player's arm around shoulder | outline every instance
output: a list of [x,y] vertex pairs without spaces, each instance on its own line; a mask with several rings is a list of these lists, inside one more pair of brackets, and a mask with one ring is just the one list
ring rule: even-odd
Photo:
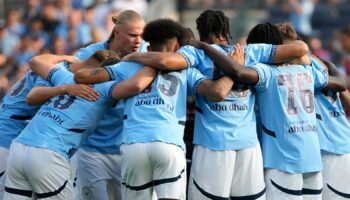
[[[220,52],[210,45],[203,42],[197,41],[194,43],[192,42],[191,44],[198,48],[203,49],[209,56],[214,62],[216,66],[220,68],[224,73],[235,81],[236,81],[247,84],[256,84],[258,80],[258,75],[255,70],[243,66],[233,59]],[[234,54],[239,54],[239,55],[244,57],[245,55],[243,47],[239,45],[235,45],[235,49]]]
[[[289,61],[300,58],[308,54],[309,50],[307,44],[302,41],[298,40],[297,40],[290,43],[279,45],[276,46],[276,50],[274,58],[272,61],[272,63],[282,63],[288,61]],[[307,63],[304,64],[309,64],[309,62],[307,58],[306,60]]]
[[115,85],[112,91],[112,97],[116,100],[124,99],[136,95],[141,92],[143,91],[152,83],[156,76],[158,71],[155,69],[151,67],[144,66],[130,78],[126,80],[119,80],[122,81]]
[[345,79],[337,69],[335,65],[332,62],[325,60],[318,59],[316,56],[311,59],[313,74],[314,72],[315,84],[317,90],[319,85],[323,86],[318,88],[323,89],[331,91],[342,92],[346,90],[346,83]]
[[68,85],[63,85],[55,87],[51,87],[41,86],[40,85],[36,86],[31,90],[27,96],[26,101],[27,104],[32,106],[41,105],[46,102],[51,98],[56,96],[68,94],[72,96],[78,96],[89,101],[94,101],[98,100],[99,96],[99,94],[91,87],[93,86],[82,84],[72,84],[70,85],[66,84]]
[[147,66],[151,66],[157,69],[162,70],[179,70],[186,69],[187,67],[187,63],[184,57],[178,53],[168,52],[146,52],[142,53],[136,52],[130,54],[126,56],[121,60],[125,61],[141,63]]
[[63,55],[43,54],[41,55],[35,56],[29,61],[29,65],[32,70],[38,75],[44,79],[47,79],[49,74],[51,70],[55,68],[58,63],[65,61],[72,63],[80,62],[77,58],[73,56]]

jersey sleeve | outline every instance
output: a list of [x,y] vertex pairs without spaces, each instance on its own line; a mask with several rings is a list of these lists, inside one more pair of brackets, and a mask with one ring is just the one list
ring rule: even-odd
[[122,81],[109,81],[104,83],[98,84],[96,86],[96,90],[98,91],[101,96],[109,98],[112,98],[112,94],[113,90],[117,84],[121,82]]
[[313,77],[314,81],[314,86],[315,90],[321,90],[328,85],[328,80],[329,78],[328,73],[324,67],[319,61],[314,58],[311,58],[311,61],[312,67],[310,67],[310,71]]
[[245,66],[252,66],[258,63],[271,63],[274,61],[276,53],[276,45],[268,44],[249,44],[245,49]]
[[192,46],[187,45],[185,46],[180,48],[177,52],[179,54],[186,60],[187,66],[188,68],[193,67],[199,64],[199,60],[206,58],[203,50],[196,49],[196,48]]
[[142,65],[136,63],[128,62],[119,62],[117,64],[105,67],[110,77],[110,80],[118,81],[122,81],[128,79],[133,75],[140,69],[141,69]]
[[58,65],[50,71],[47,78],[47,82],[48,82],[53,86],[61,85],[65,83],[64,81],[70,76],[74,76],[73,75],[70,71],[62,69],[62,67],[59,67]]
[[38,75],[34,83],[34,87],[38,86],[47,87],[52,87],[52,84],[45,80],[39,76]]
[[188,92],[190,95],[194,95],[197,90],[198,86],[200,85],[202,81],[209,79],[209,78],[203,75],[198,69],[194,68],[190,68],[186,70],[187,82],[188,88]]
[[258,91],[262,91],[269,87],[269,84],[271,80],[272,74],[269,66],[259,63],[257,64],[251,67],[251,68],[257,71],[258,75],[258,81],[255,87],[257,90]]
[[95,43],[80,49],[75,53],[75,55],[79,60],[83,61],[85,60],[95,53],[96,51],[101,50],[107,49],[106,42],[101,42],[99,43]]

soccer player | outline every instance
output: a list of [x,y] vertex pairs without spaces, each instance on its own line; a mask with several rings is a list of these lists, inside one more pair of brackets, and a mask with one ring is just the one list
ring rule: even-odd
[[[316,131],[316,121],[314,105],[314,89],[326,88],[330,90],[343,90],[344,87],[331,79],[329,81],[327,74],[309,66],[294,64],[271,65],[263,64],[260,63],[249,67],[244,68],[231,59],[224,56],[209,45],[199,42],[198,47],[202,48],[210,55],[217,58],[215,61],[225,73],[237,81],[255,86],[257,93],[263,131],[262,140],[262,144],[265,172],[265,179],[267,191],[266,195],[266,199],[272,200],[279,199],[321,199],[322,183],[322,178],[321,174],[322,166],[319,143]],[[282,38],[279,31],[276,26],[269,24],[259,24],[250,31],[247,41],[249,43],[259,43],[263,42],[275,44],[282,44]],[[244,51],[241,47],[237,46],[236,51]],[[273,109],[276,113],[270,113]]]
[[[110,198],[121,199],[121,180],[120,176],[121,172],[121,158],[120,153],[121,133],[123,117],[123,104],[119,103],[117,106],[109,107],[97,125],[94,131],[87,140],[83,142],[82,147],[79,151],[71,160],[73,167],[78,161],[78,184],[77,188],[79,191],[78,198],[91,199],[97,199],[106,200]],[[143,41],[141,36],[145,23],[141,16],[137,13],[131,10],[127,10],[120,13],[119,16],[114,16],[112,19],[115,25],[111,34],[108,40],[103,42],[95,43],[81,49],[75,54],[80,60],[84,60],[91,56],[95,51],[109,49],[114,51],[121,57],[133,52],[138,51],[142,52],[146,50],[147,44]],[[46,57],[43,61],[50,59]]]
[[[7,173],[4,199],[31,199],[34,192],[36,198],[57,199],[74,199],[70,174],[69,158],[74,154],[81,142],[96,124],[98,120],[102,115],[106,108],[110,106],[114,103],[114,99],[119,99],[136,93],[144,89],[153,79],[155,75],[154,71],[149,68],[145,67],[135,77],[144,72],[146,79],[136,79],[142,82],[135,82],[131,79],[119,84],[117,81],[94,85],[94,89],[100,94],[99,98],[96,102],[87,101],[79,97],[70,95],[60,95],[51,99],[41,107],[32,120],[11,145],[7,168]],[[58,86],[66,84],[74,84],[73,75],[67,68],[67,63],[60,63],[55,66],[31,66],[32,70],[45,79],[54,86]],[[86,66],[93,66],[97,67],[100,63],[115,55],[112,51],[99,51],[83,62],[71,64],[71,68]],[[124,94],[118,93],[119,87],[127,87],[127,91]],[[144,84],[144,88],[139,88],[140,84]]]
[[[248,86],[236,83],[229,96],[220,102],[213,102],[197,93],[196,98],[197,114],[196,112],[194,141],[195,147],[189,185],[189,199],[242,197],[257,198],[264,198],[265,188],[263,173],[262,158],[256,134],[255,116],[254,109],[255,96]],[[205,75],[216,80],[222,73],[212,59],[201,50],[190,46],[184,46],[176,53],[159,53],[155,52],[130,54],[125,59],[164,69],[181,69],[189,67],[196,67]],[[206,10],[196,20],[201,41],[213,44],[216,49],[227,55],[234,49],[228,45],[229,31],[229,21],[222,11]],[[246,49],[246,54],[245,62],[253,64],[259,62],[282,62],[286,60],[300,57],[306,54],[308,49],[305,43],[296,42],[292,44],[275,46],[270,44],[249,45]]]
[[[214,82],[209,80],[205,80],[204,76],[195,68],[190,68],[186,70],[170,71],[160,71],[151,86],[143,93],[131,98],[125,100],[123,139],[122,151],[123,163],[122,167],[123,187],[123,199],[151,199],[152,192],[154,188],[159,199],[185,199],[186,182],[185,181],[185,171],[186,163],[184,155],[184,146],[183,137],[184,125],[186,117],[186,93],[195,91],[212,100],[222,100],[228,93],[232,86],[232,81],[225,76]],[[150,43],[150,47],[149,51],[168,52],[173,52],[177,50],[182,36],[182,26],[170,20],[156,20],[146,25],[143,36],[144,39]],[[105,69],[99,69],[98,73],[84,80],[105,81],[106,76],[115,79],[121,78],[126,79],[142,67],[141,64],[122,62],[114,66],[110,66]],[[76,79],[82,81],[87,74],[91,74],[86,70],[82,70],[80,74],[76,73]],[[187,92],[187,84],[189,88]]]
[[[32,118],[40,107],[41,102],[34,106],[30,100],[26,103],[26,97],[30,91],[35,86],[40,85],[43,87],[43,91],[48,98],[63,94],[68,94],[76,96],[79,96],[88,100],[95,100],[96,94],[93,89],[86,85],[64,85],[57,87],[52,87],[35,74],[33,71],[29,70],[13,87],[5,96],[2,101],[0,107],[1,107],[0,116],[0,200],[3,196],[5,179],[5,172],[10,145],[11,143],[25,127],[30,119]],[[76,59],[68,56],[60,56],[61,61],[74,61]]]
[[[118,103],[117,107],[112,107],[107,110],[99,122],[94,132],[83,144],[78,154],[78,181],[81,192],[80,193],[83,199],[97,199],[101,200],[116,199],[121,199],[121,157],[120,153],[121,135],[123,119],[123,103]],[[145,23],[141,16],[134,11],[128,10],[120,13],[119,16],[114,16],[113,19],[115,26],[108,41],[93,44],[79,50],[76,55],[80,60],[84,60],[97,50],[108,49],[115,51],[121,57],[133,52],[138,51],[142,52],[146,50],[145,48],[146,44],[142,39],[142,35]]]
[[[350,172],[344,169],[350,169],[350,135],[346,133],[350,130],[350,125],[346,117],[342,104],[342,102],[349,104],[350,103],[349,98],[350,96],[348,90],[341,92],[342,93],[331,91],[324,90],[315,92],[315,109],[317,121],[317,132],[319,137],[320,143],[323,166],[323,187],[322,198],[325,200],[338,200],[345,199],[350,197],[350,185],[347,183],[350,178]],[[312,65],[321,70],[327,69],[330,78],[341,80],[345,88],[344,78],[330,61],[322,61],[325,63],[320,63],[319,59],[312,58]],[[282,34],[284,42],[296,40],[297,35],[292,25],[283,23],[278,25],[278,27]]]

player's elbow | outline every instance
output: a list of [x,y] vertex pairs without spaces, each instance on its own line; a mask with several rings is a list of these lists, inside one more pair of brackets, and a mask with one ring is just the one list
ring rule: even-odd
[[35,56],[31,58],[28,63],[29,67],[33,70],[35,70],[35,65],[36,67],[38,62],[38,58],[39,57]]
[[225,100],[226,96],[227,98],[227,93],[222,90],[219,90],[214,92],[214,96],[213,101],[218,101],[216,102],[221,101]]
[[75,82],[80,84],[85,83],[87,83],[87,78],[86,74],[82,71],[79,71],[75,73],[74,76],[74,80]]
[[136,83],[132,85],[132,88],[135,93],[140,93],[144,90],[146,90],[144,89],[148,86],[144,83],[142,82],[136,82]]
[[26,104],[30,106],[33,106],[38,105],[38,101],[37,103],[36,98],[34,98],[34,95],[29,94],[28,96],[27,94],[26,100]]
[[309,51],[309,48],[307,44],[303,42],[299,42],[301,43],[298,43],[298,47],[296,52],[297,54],[296,58],[297,57],[301,57],[307,55]]

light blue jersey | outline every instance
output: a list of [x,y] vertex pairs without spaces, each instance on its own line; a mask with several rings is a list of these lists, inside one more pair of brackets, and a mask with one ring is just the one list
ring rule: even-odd
[[[255,98],[254,92],[247,85],[239,84],[235,84],[234,88],[224,101],[218,102],[212,101],[196,93],[196,108],[197,112],[195,116],[194,144],[201,145],[213,150],[236,150],[248,148],[255,146],[258,142],[256,128],[256,118],[254,110]],[[214,80],[220,78],[223,74],[213,63],[210,57],[205,54],[203,50],[197,49],[191,46],[184,46],[178,51],[186,60],[189,67],[194,67],[199,69],[205,76],[210,77]],[[245,50],[246,55],[245,60],[245,65],[253,65],[259,62],[270,62],[274,60],[276,46],[267,44],[248,45]],[[212,45],[214,48],[227,55],[234,50],[232,46],[226,47],[219,45]]]
[[[42,106],[32,120],[22,132],[19,137],[16,138],[15,141],[26,145],[49,149],[59,153],[65,157],[68,158],[73,155],[76,150],[79,146],[81,142],[91,130],[90,129],[96,126],[97,122],[101,117],[105,110],[113,104],[113,100],[110,93],[117,82],[106,82],[106,83],[94,85],[94,89],[100,94],[100,98],[95,102],[88,101],[79,97],[68,95],[62,95],[52,98]],[[69,71],[61,67],[65,63],[60,63],[49,73],[48,82],[54,86],[58,86],[66,84],[73,84],[75,83],[73,79],[74,75]]]
[[[345,112],[342,106],[340,98],[338,92],[327,91],[323,90],[324,91],[316,91],[315,96],[315,101],[317,124],[317,130],[319,138],[320,144],[321,149],[323,153],[341,154],[345,154],[350,153],[350,125],[346,117]],[[321,64],[317,60],[313,59],[312,60],[313,67],[317,69],[323,70]]]
[[[96,129],[94,130],[94,134],[91,134],[88,139],[83,142],[81,146],[84,150],[92,152],[96,152],[104,154],[116,154],[120,152],[121,136],[122,129],[123,123],[123,103],[119,102],[116,106],[111,107],[107,109],[105,113],[101,119],[98,123]],[[88,58],[92,55],[99,50],[108,50],[108,41],[103,42],[95,43],[88,46],[79,50],[76,55],[80,60],[84,60]],[[143,52],[147,51],[148,43],[143,41],[139,49],[139,52]]]
[[290,173],[304,173],[322,171],[322,166],[320,148],[316,128],[316,121],[314,103],[314,90],[322,89],[328,82],[328,75],[319,71],[310,66],[294,65],[279,67],[262,64],[258,64],[252,67],[258,72],[259,80],[255,87],[259,99],[258,104],[260,112],[263,133],[262,136],[262,146],[264,162],[264,167],[276,169]]
[[33,117],[40,107],[41,106],[30,106],[26,104],[26,98],[29,92],[30,92],[34,85],[39,84],[45,86],[49,86],[47,82],[44,81],[40,78],[33,72],[29,70],[13,87],[4,97],[1,103],[0,108],[0,146],[5,148],[9,148],[11,143],[13,139],[15,139],[26,126],[29,120]]
[[[185,150],[185,146],[183,141],[183,137],[186,118],[186,103],[187,91],[196,91],[197,86],[206,78],[196,69],[192,68],[187,70],[166,72],[160,71],[151,85],[143,92],[125,100],[124,116],[123,139],[123,144],[140,143],[159,141],[177,145]],[[108,70],[112,80],[114,79],[119,81],[128,79],[140,69],[142,68],[142,64],[127,62],[122,62],[106,68]]]

